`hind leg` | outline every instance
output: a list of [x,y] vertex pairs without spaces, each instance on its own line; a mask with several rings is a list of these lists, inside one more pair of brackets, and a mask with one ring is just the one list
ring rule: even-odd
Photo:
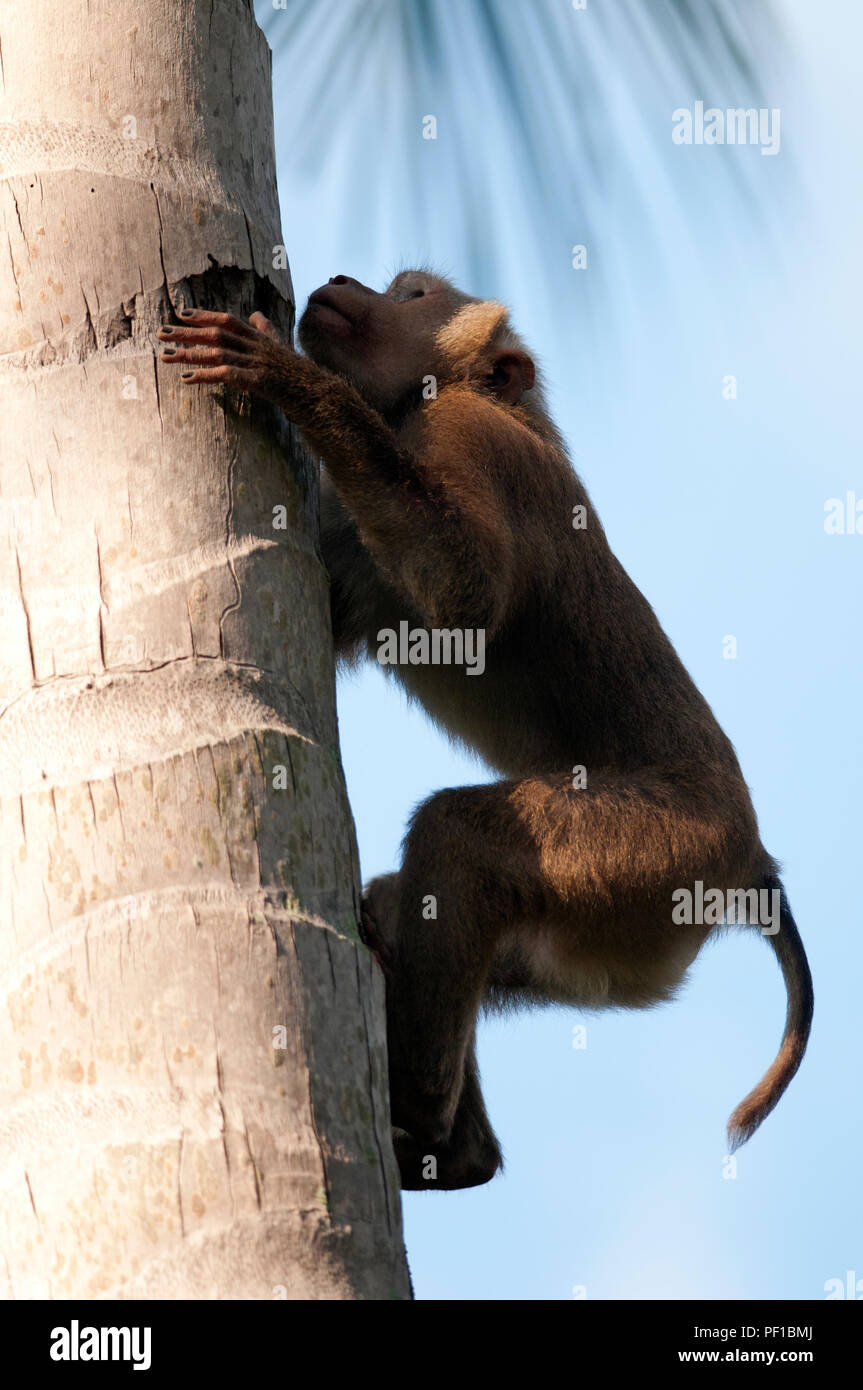
[[[485,1114],[469,1103],[476,1079],[471,1059],[475,1021],[482,1001],[496,986],[497,966],[504,954],[517,960],[533,998],[640,1007],[670,996],[710,929],[674,924],[672,892],[701,878],[706,886],[735,887],[747,882],[761,850],[745,787],[731,780],[712,786],[702,768],[657,774],[648,769],[621,777],[594,776],[589,790],[575,790],[565,775],[441,791],[417,810],[407,837],[403,864],[398,876],[371,884],[365,910],[377,923],[387,958],[387,1017],[392,1121],[427,1154],[443,1153],[454,1132],[467,1077],[471,1082],[461,1123],[466,1131],[475,1123],[486,1145],[491,1134]],[[417,1158],[402,1144],[406,1169]],[[461,1136],[458,1147],[469,1150],[472,1142]]]
[[[400,1129],[394,1130],[394,1145],[404,1190],[449,1190],[482,1184],[490,1180],[502,1165],[500,1149],[488,1119],[480,1087],[474,1043],[472,1039],[465,1058],[463,1080],[451,1132],[446,1140],[438,1142],[433,1153],[429,1145]],[[367,885],[362,902],[362,930],[366,943],[376,956],[388,978],[392,970],[394,946],[398,922],[399,896],[399,874],[393,873],[377,877]]]

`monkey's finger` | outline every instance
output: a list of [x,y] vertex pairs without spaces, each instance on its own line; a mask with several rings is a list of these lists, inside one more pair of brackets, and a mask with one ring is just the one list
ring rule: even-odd
[[211,326],[224,328],[235,334],[245,337],[255,337],[255,330],[248,323],[225,312],[196,309],[183,309],[175,311],[184,324],[196,326]]
[[174,364],[198,364],[206,366],[216,366],[223,364],[234,366],[249,366],[249,356],[245,353],[234,352],[218,347],[198,346],[200,347],[187,347],[167,348],[160,354],[161,360]]
[[185,384],[218,384],[232,386],[240,390],[257,393],[261,380],[261,373],[255,370],[240,368],[226,363],[212,367],[201,367],[181,373],[181,381]]
[[239,351],[247,352],[254,340],[234,333],[224,328],[203,326],[199,327],[168,327],[160,328],[157,335],[159,339],[170,343],[221,346]]
[[257,330],[275,341],[280,341],[279,335],[273,323],[260,312],[256,311],[250,316],[249,323]]

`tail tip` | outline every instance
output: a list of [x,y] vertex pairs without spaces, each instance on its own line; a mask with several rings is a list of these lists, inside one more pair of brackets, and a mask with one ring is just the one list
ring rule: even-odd
[[753,1114],[739,1106],[730,1117],[727,1128],[727,1136],[730,1154],[733,1154],[749,1140],[758,1128],[764,1115]]

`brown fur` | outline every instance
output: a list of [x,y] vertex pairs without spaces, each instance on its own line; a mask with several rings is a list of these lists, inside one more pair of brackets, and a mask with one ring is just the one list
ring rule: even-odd
[[[531,359],[498,303],[473,301],[438,276],[407,271],[382,296],[341,276],[313,296],[299,328],[305,358],[273,340],[262,320],[253,346],[232,326],[218,339],[186,335],[187,344],[213,345],[184,358],[205,368],[190,379],[232,381],[276,401],[323,459],[322,550],[330,573],[334,637],[342,659],[376,654],[380,629],[400,626],[485,629],[486,673],[472,678],[457,666],[400,666],[395,674],[446,732],[481,754],[502,781],[437,793],[416,811],[406,838],[402,868],[369,884],[363,906],[365,929],[387,971],[391,1101],[404,1186],[459,1187],[489,1180],[502,1161],[482,1103],[473,1047],[480,1006],[550,1000],[588,1007],[643,1008],[672,996],[712,928],[672,923],[672,892],[695,883],[724,890],[778,885],[733,748],[677,657],[646,600],[619,565],[547,412]],[[789,1013],[782,1051],[765,1078],[732,1117],[732,1138],[745,1139],[778,1100],[801,1061],[811,1018],[811,984],[802,946],[784,897],[780,933],[772,940],[788,985]],[[572,529],[574,506],[587,508],[587,529]],[[587,768],[587,788],[572,787],[573,766]],[[429,894],[437,903],[436,921],[422,916]],[[432,375],[437,397],[423,400],[422,385]],[[424,1175],[429,1155],[438,1165],[433,1180]]]

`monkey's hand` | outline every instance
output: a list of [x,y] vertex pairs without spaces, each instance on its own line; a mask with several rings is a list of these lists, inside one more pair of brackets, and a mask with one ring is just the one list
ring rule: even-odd
[[376,876],[366,887],[363,895],[361,910],[362,936],[366,944],[378,960],[387,976],[392,972],[394,946],[398,923],[399,883],[397,873]]
[[265,316],[254,313],[248,323],[224,313],[193,309],[182,311],[182,326],[162,328],[158,337],[172,345],[161,353],[162,362],[181,364],[183,384],[225,384],[272,401],[302,433],[310,450],[321,457],[381,576],[432,625],[483,629],[488,642],[502,621],[511,595],[516,540],[509,518],[508,503],[495,481],[494,456],[542,447],[524,426],[502,415],[498,405],[472,394],[469,417],[464,414],[463,390],[447,405],[444,394],[436,403],[436,427],[419,453],[403,447],[395,431],[350,381],[280,341]]
[[158,338],[171,344],[161,352],[161,360],[168,364],[177,364],[186,369],[181,373],[184,384],[225,384],[271,400],[276,400],[287,363],[298,356],[290,344],[280,339],[274,326],[263,314],[255,312],[247,322],[226,313],[193,309],[178,311],[184,326],[160,328]]

